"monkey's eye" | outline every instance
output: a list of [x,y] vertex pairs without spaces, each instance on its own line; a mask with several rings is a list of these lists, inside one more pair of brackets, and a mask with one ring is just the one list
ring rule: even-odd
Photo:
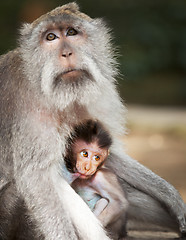
[[57,38],[58,38],[54,33],[50,33],[48,34],[47,34],[46,38],[48,41],[52,41],[56,39]]
[[87,157],[88,157],[88,152],[84,151],[83,150],[80,154],[82,155],[80,156]]
[[78,34],[78,32],[73,28],[69,28],[67,31],[66,35],[69,36],[73,36]]
[[96,155],[93,157],[93,160],[98,161],[100,160],[100,156]]

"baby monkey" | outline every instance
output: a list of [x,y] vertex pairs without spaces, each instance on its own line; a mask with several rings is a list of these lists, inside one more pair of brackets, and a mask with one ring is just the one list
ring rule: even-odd
[[71,172],[69,180],[73,188],[82,198],[101,222],[113,239],[119,239],[126,236],[126,213],[128,206],[128,202],[115,174],[105,167],[104,164],[109,154],[109,149],[112,144],[112,140],[109,134],[98,121],[88,120],[87,122],[76,127],[75,128],[71,138],[68,141],[67,154],[65,158],[67,169]]

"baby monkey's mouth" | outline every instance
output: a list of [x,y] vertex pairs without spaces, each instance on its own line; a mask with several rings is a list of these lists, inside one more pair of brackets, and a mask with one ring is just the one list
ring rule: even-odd
[[81,179],[87,179],[91,177],[92,175],[93,174],[89,175],[91,174],[85,174],[80,171],[77,171],[79,170],[75,167],[74,169],[73,167],[73,175],[76,176]]
[[92,177],[92,175],[87,175],[80,173],[79,178],[82,179],[88,179]]

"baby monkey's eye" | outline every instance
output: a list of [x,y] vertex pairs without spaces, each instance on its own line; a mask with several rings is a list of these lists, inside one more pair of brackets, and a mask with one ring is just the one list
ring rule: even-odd
[[69,36],[73,36],[78,34],[78,32],[73,28],[69,28],[67,31],[66,35]]
[[80,154],[82,155],[80,156],[87,157],[88,157],[88,152],[84,151],[83,150]]
[[98,161],[100,160],[100,157],[97,155],[96,154],[93,158],[93,160]]
[[48,41],[52,41],[56,39],[57,37],[54,33],[51,33],[47,34],[46,38]]

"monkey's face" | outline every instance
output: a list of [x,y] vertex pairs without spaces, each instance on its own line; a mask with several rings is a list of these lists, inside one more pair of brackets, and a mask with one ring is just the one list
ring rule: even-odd
[[90,143],[88,144],[82,140],[79,140],[75,143],[74,148],[74,159],[76,159],[76,168],[77,172],[81,174],[80,177],[81,178],[88,178],[92,176],[103,163],[106,159],[108,155],[108,149],[103,149],[98,146],[97,142]]
[[112,66],[114,62],[110,56],[111,52],[109,41],[110,38],[106,29],[100,20],[89,20],[65,12],[55,16],[49,17],[41,22],[37,21],[32,24],[25,26],[22,31],[21,46],[21,50],[24,64],[30,80],[36,84],[41,93],[51,102],[61,108],[62,108],[74,101],[82,102],[83,104],[99,100],[102,94],[102,90],[108,82],[108,78],[110,82],[114,81],[115,72]]
[[69,85],[70,87],[79,85],[83,86],[85,79],[88,78],[91,80],[91,76],[86,68],[80,63],[81,59],[81,55],[78,51],[78,49],[86,44],[86,35],[84,32],[77,28],[72,27],[72,24],[66,24],[61,26],[61,28],[55,28],[47,30],[42,37],[41,44],[42,44],[42,48],[46,55],[49,54],[53,59],[50,64],[54,61],[53,71],[55,67],[55,71],[56,73],[53,80],[53,88],[58,88],[62,85],[66,87]]

